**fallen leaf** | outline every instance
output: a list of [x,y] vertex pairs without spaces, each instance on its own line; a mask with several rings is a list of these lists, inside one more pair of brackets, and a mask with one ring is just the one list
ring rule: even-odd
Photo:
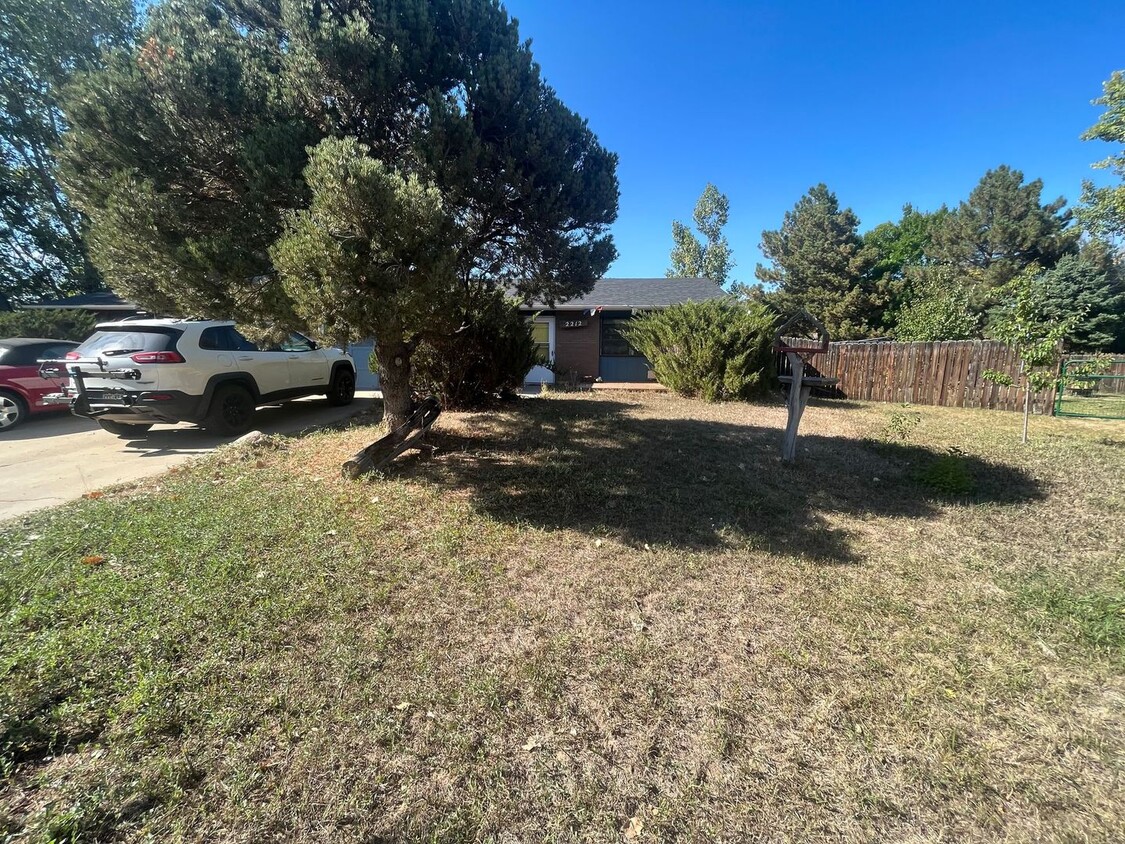
[[530,752],[535,750],[542,746],[542,743],[539,736],[532,736],[525,745],[523,745],[521,749],[527,752]]
[[626,839],[634,839],[639,836],[643,829],[643,822],[639,816],[633,816],[630,820],[624,834]]
[[93,491],[86,493],[82,496],[85,499],[95,500],[103,497],[105,492],[99,491]]
[[81,558],[81,562],[86,565],[95,566],[101,565],[106,561],[106,557],[102,555],[86,555]]
[[410,707],[410,703],[405,701],[395,705],[395,709],[399,711],[404,711]]

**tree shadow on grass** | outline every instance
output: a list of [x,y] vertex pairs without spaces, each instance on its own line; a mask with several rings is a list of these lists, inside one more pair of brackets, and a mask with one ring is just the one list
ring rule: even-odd
[[[846,529],[831,524],[829,518],[880,516],[923,519],[936,515],[945,500],[1003,504],[1043,498],[1038,482],[1022,471],[967,455],[951,455],[917,446],[822,436],[801,436],[797,465],[780,462],[781,429],[687,418],[642,418],[627,404],[612,400],[560,399],[524,402],[506,412],[468,416],[433,431],[428,439],[438,450],[435,460],[407,459],[398,472],[443,486],[469,489],[475,508],[499,521],[617,536],[629,543],[696,549],[723,546],[748,546],[830,562],[855,562]],[[953,461],[969,488],[946,493],[918,482],[929,465]]]

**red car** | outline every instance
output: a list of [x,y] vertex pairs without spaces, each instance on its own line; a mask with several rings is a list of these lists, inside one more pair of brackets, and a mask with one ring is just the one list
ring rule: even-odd
[[41,400],[47,394],[60,392],[61,381],[40,378],[38,361],[46,359],[61,359],[80,344],[74,342],[39,338],[10,338],[0,340],[0,434],[16,426],[31,414],[69,409],[66,405],[44,405]]

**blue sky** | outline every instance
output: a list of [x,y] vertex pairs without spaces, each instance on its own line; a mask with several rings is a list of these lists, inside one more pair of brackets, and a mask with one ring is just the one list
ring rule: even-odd
[[1004,162],[1045,183],[1044,197],[1077,199],[1083,177],[1105,182],[1089,165],[1112,151],[1107,144],[1079,140],[1101,111],[1090,103],[1112,71],[1125,68],[1125,17],[1121,2],[865,2],[751,2],[747,0],[620,0],[505,0],[547,78],[566,104],[586,118],[605,146],[619,154],[620,213],[613,232],[620,256],[609,273],[616,276],[660,276],[667,269],[673,218],[687,222],[703,186],[710,180],[731,198],[731,217],[727,232],[737,263],[733,278],[752,282],[762,229],[779,227],[785,213],[812,184],[823,181],[860,216],[862,230],[898,216],[906,201],[926,210],[963,200],[985,171]]

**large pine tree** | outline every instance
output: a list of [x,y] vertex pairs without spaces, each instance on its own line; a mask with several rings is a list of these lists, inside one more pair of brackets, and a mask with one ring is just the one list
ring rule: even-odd
[[877,319],[878,306],[868,274],[873,259],[858,234],[859,220],[850,208],[841,209],[836,196],[822,183],[810,189],[785,216],[781,229],[763,232],[761,249],[772,266],[757,265],[756,278],[774,288],[765,292],[765,300],[784,313],[807,311],[824,323],[833,338],[846,339],[867,336]]
[[433,314],[464,306],[475,294],[510,285],[531,296],[566,297],[588,289],[616,255],[607,228],[617,213],[616,157],[603,149],[584,121],[564,106],[543,79],[514,23],[496,0],[399,0],[395,3],[226,0],[167,0],[153,9],[137,49],[119,52],[108,67],[73,88],[66,109],[74,128],[67,149],[67,185],[91,219],[92,254],[114,288],[142,304],[164,311],[304,327],[329,337],[375,335],[389,424],[398,424],[410,409],[410,354],[438,323]]
[[1042,181],[1037,179],[1024,184],[1024,173],[1002,164],[994,170],[987,171],[966,201],[961,202],[935,229],[930,249],[935,259],[965,271],[975,271],[983,286],[982,299],[988,299],[996,291],[1033,263],[1044,269],[1052,268],[1063,255],[1075,252],[1079,231],[1069,225],[1071,215],[1062,196],[1046,204],[1041,203]]

